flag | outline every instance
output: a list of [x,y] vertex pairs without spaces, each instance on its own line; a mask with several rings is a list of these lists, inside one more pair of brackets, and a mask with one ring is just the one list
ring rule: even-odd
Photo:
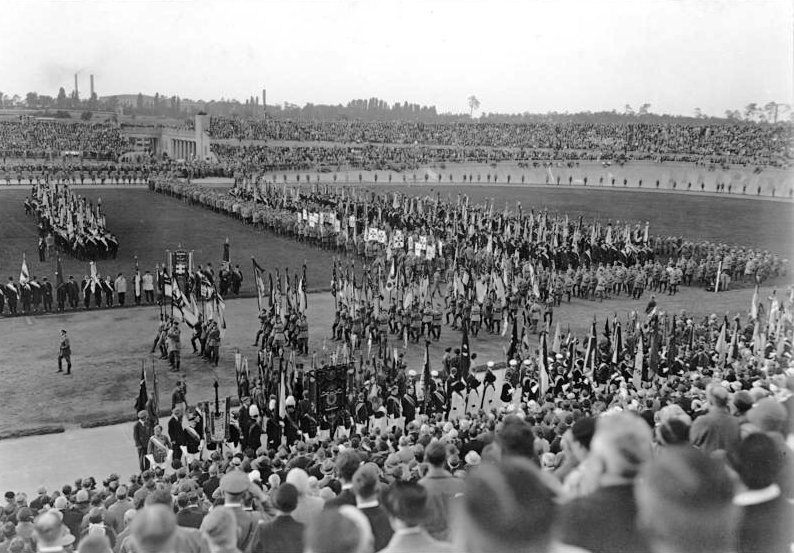
[[172,300],[174,308],[176,309],[183,320],[191,327],[195,327],[198,322],[198,312],[193,310],[193,305],[182,293],[178,285],[176,278],[173,282],[172,293]]
[[739,322],[738,317],[735,322],[735,326],[733,335],[731,341],[729,351],[729,360],[733,361],[739,358],[738,338],[739,332]]
[[648,377],[649,379],[658,374],[659,356],[659,346],[658,323],[658,319],[654,316],[652,326],[652,330],[650,338],[649,365]]
[[717,352],[719,359],[719,363],[721,366],[724,362],[728,351],[727,332],[727,327],[728,323],[726,317],[721,328],[715,347],[715,351]]
[[715,287],[714,291],[716,294],[719,290],[720,286],[720,281],[722,270],[723,265],[723,261],[721,259],[718,265],[718,268],[715,281]]
[[230,263],[230,245],[229,240],[227,237],[226,239],[223,246],[223,252],[222,261],[226,263]]
[[139,388],[139,393],[134,406],[137,413],[147,408],[148,396],[144,369],[142,366],[141,370]]
[[561,344],[560,329],[560,325],[558,321],[555,331],[553,339],[552,347],[552,351],[556,353],[560,353]]
[[281,367],[280,374],[279,388],[278,405],[278,414],[280,418],[284,418],[286,415],[286,374],[285,376],[286,371],[284,367]]
[[636,347],[634,367],[633,378],[633,382],[635,389],[639,390],[641,388],[643,369],[643,345],[642,334],[640,333],[637,340]]
[[539,363],[540,379],[539,377],[540,385],[539,394],[540,398],[543,398],[548,390],[550,385],[547,367],[548,360],[547,343],[547,332],[542,330],[540,338],[541,346]]
[[20,271],[19,284],[22,286],[27,286],[30,280],[30,276],[28,268],[26,261],[26,257],[23,252],[22,258],[21,273]]
[[306,313],[307,309],[307,295],[306,291],[307,285],[307,270],[305,262],[302,267],[302,273],[300,279],[298,283],[298,301],[299,309],[301,313]]
[[424,365],[422,377],[423,383],[423,404],[424,402],[423,412],[427,412],[428,403],[430,399],[430,383],[432,379],[431,373],[429,347],[430,341],[426,341]]
[[[253,257],[252,258],[255,284],[257,291],[257,298],[258,308],[260,311],[264,308],[266,292],[263,275],[265,270],[261,268]],[[272,287],[272,280],[271,282],[271,289]]]
[[[336,297],[338,285],[337,282],[337,266],[336,259],[334,259],[333,264],[332,270],[331,287],[331,292],[332,296]],[[392,266],[393,268],[393,261]],[[272,290],[272,283],[271,288]]]
[[759,286],[757,283],[752,297],[750,311],[750,315],[751,319],[756,320],[758,317],[758,310],[759,290]]
[[513,359],[518,351],[519,346],[518,339],[518,322],[517,317],[513,324],[510,344],[507,353],[507,360]]
[[675,320],[675,316],[673,316],[672,329],[669,336],[668,341],[666,358],[669,364],[667,365],[672,364],[678,354],[678,348],[675,333],[675,329],[676,325]]
[[225,337],[226,324],[225,319],[225,303],[219,294],[216,292],[214,295],[213,302],[215,307],[214,312],[214,319],[218,324],[220,333],[222,338]]
[[619,322],[617,322],[614,327],[614,334],[615,336],[613,353],[612,358],[612,363],[616,365],[620,360],[620,356],[622,352],[623,347],[622,338],[622,333],[621,326]]
[[[90,264],[90,288],[92,293],[94,293],[96,287],[99,283],[99,279],[97,267],[95,262],[91,260]],[[23,265],[23,269],[24,267],[26,271],[26,266]]]
[[460,369],[458,377],[465,381],[468,376],[471,362],[470,355],[470,349],[468,331],[466,322],[463,325],[463,332],[461,348],[461,354]]
[[[136,298],[140,297],[142,294],[142,277],[140,273],[139,265],[137,255],[135,258],[135,274],[133,280],[133,284],[134,294]],[[59,261],[60,264],[60,258]]]
[[592,382],[594,378],[594,371],[597,342],[597,336],[596,321],[594,317],[591,328],[586,347],[583,369],[583,374],[589,378]]

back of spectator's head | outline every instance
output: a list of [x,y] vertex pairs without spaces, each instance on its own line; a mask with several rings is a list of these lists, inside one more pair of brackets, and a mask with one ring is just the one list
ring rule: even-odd
[[398,481],[385,491],[382,497],[383,505],[390,517],[408,527],[415,527],[424,522],[427,516],[427,509],[428,495],[426,489],[417,483],[411,482]]
[[336,460],[335,467],[338,478],[346,482],[351,482],[354,475],[361,463],[361,459],[358,453],[352,450],[346,449],[344,451],[340,452]]
[[710,404],[719,408],[725,408],[728,406],[729,398],[729,393],[727,389],[720,384],[713,383],[708,385],[706,389],[706,393]]
[[357,497],[364,499],[369,499],[375,496],[378,492],[379,470],[375,463],[370,462],[361,465],[354,475],[352,480],[353,486],[353,490]]
[[200,526],[200,530],[208,542],[211,551],[230,551],[235,550],[237,539],[237,527],[235,515],[231,509],[226,507],[215,507],[205,516]]
[[175,515],[172,509],[162,504],[156,504],[147,506],[137,513],[132,522],[131,534],[136,551],[140,553],[172,553],[177,528]]
[[463,498],[456,525],[456,542],[466,546],[471,553],[491,553],[519,551],[543,551],[550,542],[557,511],[551,491],[543,482],[538,468],[528,459],[509,457],[500,463],[492,465],[483,465],[472,471],[466,480]]
[[656,441],[661,445],[669,446],[670,445],[681,445],[689,443],[690,426],[683,418],[669,418],[656,425],[655,432]]
[[337,509],[324,510],[312,520],[305,530],[305,552],[310,553],[368,553],[374,549],[374,539],[370,523],[366,516],[359,510],[349,505],[345,505]]
[[289,483],[284,483],[276,489],[273,499],[274,508],[284,513],[291,513],[297,506],[299,494],[295,486]]
[[595,432],[595,419],[591,417],[583,417],[574,422],[571,428],[571,434],[574,440],[584,448],[589,450],[593,436]]
[[448,453],[447,443],[437,440],[428,444],[424,452],[424,457],[426,462],[435,467],[443,467],[447,459]]
[[162,487],[159,487],[147,495],[144,501],[144,505],[148,506],[157,504],[166,506],[170,508],[173,504],[173,497],[170,492],[170,491]]
[[497,439],[500,446],[503,457],[516,456],[534,460],[536,457],[534,446],[535,437],[532,428],[529,424],[515,416],[509,416],[505,418],[502,427],[498,434]]
[[701,451],[686,445],[663,448],[658,456],[646,463],[636,483],[635,492],[638,504],[638,525],[652,544],[656,544],[661,550],[679,553],[715,553],[732,550],[734,538],[733,530],[738,522],[738,510],[733,504],[733,485],[724,464]]
[[752,490],[765,488],[776,482],[783,466],[781,453],[774,439],[767,434],[758,432],[751,434],[744,438],[734,452],[730,454],[732,465],[745,485]]
[[50,511],[39,516],[34,524],[34,531],[38,549],[40,550],[45,547],[59,547],[62,534],[62,519]]
[[298,492],[299,496],[303,496],[309,494],[309,477],[305,470],[298,468],[292,468],[287,474],[285,481],[293,485]]
[[80,541],[78,549],[78,553],[112,553],[112,550],[110,542],[107,536],[103,534],[89,534]]
[[596,430],[591,443],[591,453],[601,461],[606,472],[611,475],[626,478],[632,478],[636,476],[644,463],[650,459],[652,452],[652,432],[647,423],[639,416],[626,412],[601,416],[596,422]]
[[788,421],[787,409],[779,402],[772,397],[759,400],[747,413],[746,416],[748,421],[764,432],[777,432],[785,435]]

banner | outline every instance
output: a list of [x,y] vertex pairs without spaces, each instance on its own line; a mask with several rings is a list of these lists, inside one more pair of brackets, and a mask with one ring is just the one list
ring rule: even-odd
[[353,367],[353,363],[344,363],[346,364],[334,365],[318,369],[315,373],[318,400],[317,403],[318,415],[324,415],[333,414],[345,407],[346,403],[347,379],[348,370]]

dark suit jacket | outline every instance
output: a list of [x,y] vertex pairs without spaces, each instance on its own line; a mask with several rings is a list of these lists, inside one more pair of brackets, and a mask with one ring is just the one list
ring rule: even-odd
[[180,422],[172,417],[170,417],[168,423],[168,434],[174,448],[176,448],[179,446],[184,445],[184,437],[183,435],[184,431]]
[[341,491],[339,495],[326,501],[325,506],[328,509],[333,508],[337,508],[343,505],[347,505],[356,506],[356,500],[355,495],[351,489],[346,489]]
[[385,510],[380,504],[374,507],[366,507],[359,509],[368,519],[374,535],[374,550],[379,551],[388,545],[394,533]]
[[296,521],[290,515],[279,515],[274,520],[260,525],[259,530],[258,540],[255,551],[257,553],[303,553],[303,539],[304,525]]
[[139,421],[137,421],[134,426],[134,430],[133,432],[136,448],[146,450],[148,446],[149,438],[151,437],[149,429],[145,424],[143,424]]
[[205,515],[201,509],[194,505],[193,506],[189,506],[179,511],[176,515],[177,524],[178,526],[194,528],[200,528],[200,527]]

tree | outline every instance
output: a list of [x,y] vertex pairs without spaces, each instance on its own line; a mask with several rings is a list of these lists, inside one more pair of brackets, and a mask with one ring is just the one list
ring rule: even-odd
[[626,104],[624,108],[624,114],[627,115],[634,115],[634,111],[630,104]]
[[767,114],[767,120],[774,124],[777,123],[780,113],[791,109],[787,104],[778,103],[771,101],[763,107]]
[[481,104],[479,100],[473,95],[472,95],[468,97],[468,105],[470,109],[470,117],[473,117],[473,112],[479,108]]
[[752,121],[759,111],[756,103],[749,103],[745,108],[745,118]]
[[139,92],[136,99],[136,107],[138,110],[142,110],[143,106],[143,97],[142,93]]
[[701,108],[697,107],[694,108],[694,115],[696,116],[694,117],[699,119],[704,117]]
[[59,107],[64,107],[68,104],[67,97],[64,87],[60,87],[59,90],[56,101],[56,105]]
[[38,94],[35,92],[28,92],[26,95],[26,105],[31,108],[36,107],[38,104]]
[[83,111],[80,116],[81,120],[86,121],[88,121],[92,119],[93,113],[92,111]]
[[647,115],[652,104],[648,103],[643,103],[640,107],[638,113],[638,115]]

